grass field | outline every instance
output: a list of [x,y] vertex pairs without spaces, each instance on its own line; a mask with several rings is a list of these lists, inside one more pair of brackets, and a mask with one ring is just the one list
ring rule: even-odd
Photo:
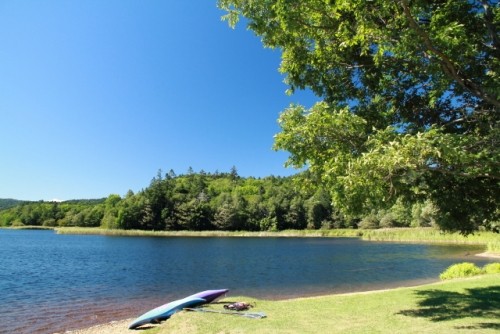
[[[498,333],[500,329],[500,273],[409,288],[400,288],[391,290],[276,301],[258,300],[246,297],[226,297],[225,301],[245,301],[255,303],[255,307],[248,312],[266,312],[267,318],[262,319],[250,319],[238,316],[221,314],[182,311],[158,327],[144,331],[145,334],[190,333],[420,333]],[[222,304],[209,305],[209,309],[224,311]]]

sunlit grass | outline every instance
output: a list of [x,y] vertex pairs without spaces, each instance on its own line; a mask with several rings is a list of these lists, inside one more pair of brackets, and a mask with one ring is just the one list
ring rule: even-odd
[[359,231],[351,229],[327,230],[287,230],[275,232],[271,231],[254,232],[246,231],[155,231],[133,230],[110,229],[94,228],[70,227],[57,227],[55,229],[58,234],[71,234],[94,235],[123,236],[141,236],[164,237],[359,237]]
[[18,230],[52,230],[55,228],[51,227],[43,226],[25,225],[15,225],[17,226],[4,227],[0,227],[0,228]]
[[439,230],[431,228],[391,228],[393,229],[362,230],[362,240],[381,241],[414,242],[437,243],[468,244],[486,245],[495,243],[500,245],[500,234],[491,232],[478,232],[465,236],[456,232],[455,233],[443,232]]
[[[492,253],[496,253],[500,254],[500,240],[498,240],[494,241],[488,242],[487,247],[487,251]],[[497,237],[500,238],[500,235]]]
[[[281,301],[273,301],[259,300],[247,297],[226,297],[225,301],[245,301],[257,304],[250,312],[264,312],[268,317],[264,319],[251,319],[230,315],[195,312],[182,312],[175,315],[159,327],[143,332],[160,334],[175,333],[181,334],[186,333],[453,333],[460,329],[466,329],[468,333],[498,333],[500,325],[500,274],[495,274],[409,288],[401,288],[384,291],[305,298]],[[217,304],[208,306],[214,310],[223,310],[222,305]]]

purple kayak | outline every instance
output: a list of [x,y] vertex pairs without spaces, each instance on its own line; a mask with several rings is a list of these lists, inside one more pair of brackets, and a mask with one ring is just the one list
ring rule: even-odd
[[191,295],[186,298],[201,298],[207,301],[206,302],[206,303],[210,303],[220,297],[227,293],[230,289],[220,289],[216,290],[207,290]]

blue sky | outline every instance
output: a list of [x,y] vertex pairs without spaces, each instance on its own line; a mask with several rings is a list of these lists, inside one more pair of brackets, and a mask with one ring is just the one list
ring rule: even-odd
[[260,40],[241,23],[234,31],[219,18],[225,13],[216,8],[216,1],[134,1],[130,0],[44,1],[5,0],[0,3],[0,198],[35,200],[98,198],[114,194],[124,195],[129,189],[136,192],[147,186],[160,168],[165,172],[172,169],[178,174],[186,173],[190,166],[196,171],[229,171],[234,164],[241,176],[291,175],[296,171],[283,167],[287,154],[272,151],[273,135],[279,131],[276,121],[280,112],[291,103],[300,103],[310,107],[316,99],[311,93],[301,92],[287,97],[283,77],[278,71],[280,51],[263,48]]

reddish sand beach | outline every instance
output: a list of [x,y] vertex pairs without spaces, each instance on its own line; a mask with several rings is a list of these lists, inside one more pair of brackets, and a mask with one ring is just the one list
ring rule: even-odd
[[492,258],[496,258],[500,259],[500,253],[492,253],[486,252],[484,253],[476,254],[476,256]]
[[[83,329],[68,331],[63,334],[124,334],[126,333],[130,334],[136,332],[128,329],[128,325],[135,319],[130,319],[120,320],[98,325]],[[150,327],[159,326],[157,325],[150,325],[146,326],[141,327],[143,328]]]

